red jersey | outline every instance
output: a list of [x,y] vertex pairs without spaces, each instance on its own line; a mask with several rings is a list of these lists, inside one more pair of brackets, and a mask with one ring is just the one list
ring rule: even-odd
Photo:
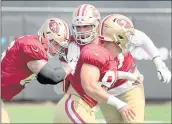
[[42,44],[39,42],[38,37],[37,35],[28,35],[26,36],[18,37],[14,39],[6,51],[5,50],[2,56],[1,67],[1,93],[2,99],[10,101],[14,96],[21,92],[24,88],[24,84],[21,84],[20,82],[30,76],[32,73],[27,66],[27,64],[29,61],[36,60],[40,60],[42,59],[47,60],[46,53],[46,52]]
[[[120,71],[121,71],[133,73],[136,69],[137,67],[135,61],[133,57],[130,53],[124,53],[123,55],[124,59],[122,63],[121,62],[122,66],[117,70]],[[115,85],[113,85],[109,88],[107,89],[109,90],[119,86],[127,82],[129,80],[125,79],[121,79],[117,80],[114,84]],[[120,64],[120,62],[116,56],[115,61],[119,62],[118,63],[119,66]]]
[[90,44],[86,46],[81,50],[80,57],[77,64],[75,74],[74,72],[74,76],[70,75],[68,77],[72,86],[76,91],[83,99],[86,103],[92,107],[96,105],[97,103],[97,101],[96,101],[86,94],[83,88],[82,89],[80,74],[82,65],[85,63],[93,65],[99,68],[100,72],[100,80],[99,78],[100,82],[104,76],[105,73],[109,70],[117,71],[117,64],[115,60],[114,62],[114,57],[110,54],[108,50],[103,47],[99,45],[91,44]]

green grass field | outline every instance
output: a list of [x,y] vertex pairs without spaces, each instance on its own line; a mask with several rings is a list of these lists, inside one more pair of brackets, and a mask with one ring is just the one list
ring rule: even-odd
[[[14,123],[52,123],[53,118],[53,114],[55,110],[55,104],[50,103],[32,104],[28,104],[22,103],[18,104],[14,103],[16,104],[5,104],[7,110],[9,114],[11,122]],[[171,103],[167,103],[169,104],[148,104],[146,105],[145,116],[145,120],[148,121],[158,121],[166,123],[171,123]],[[96,114],[97,119],[103,119],[103,117],[100,111]]]

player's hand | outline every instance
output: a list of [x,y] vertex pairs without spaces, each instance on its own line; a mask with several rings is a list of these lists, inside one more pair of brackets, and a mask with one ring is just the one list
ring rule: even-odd
[[21,86],[22,85],[25,85],[32,82],[34,80],[36,80],[36,74],[33,74],[28,77],[20,81]]
[[139,76],[138,74],[134,74],[130,72],[118,71],[117,70],[118,75],[117,73],[117,79],[128,79],[126,80],[130,81],[135,82],[131,84],[133,85],[137,85],[143,82],[143,75],[139,73]]
[[135,75],[131,73],[129,73],[128,78],[128,80],[133,81],[135,82],[131,84],[133,85],[137,85],[142,83],[143,81],[143,75],[141,74],[138,75],[140,76],[136,75]]
[[71,67],[73,71],[71,73],[73,74],[75,71],[76,65],[80,55],[80,49],[79,45],[76,44],[78,43],[72,42],[71,41],[68,47],[67,60],[67,61],[70,67]]
[[134,83],[131,84],[134,85],[138,85],[142,83],[142,81],[139,76],[134,82]]
[[124,121],[128,123],[132,121],[132,119],[133,121],[136,115],[135,113],[129,105],[128,104],[120,109],[119,110],[120,113]]
[[166,66],[164,62],[163,63],[162,62],[160,66],[158,66],[157,71],[158,77],[161,83],[168,84],[170,82],[171,78],[171,73]]
[[78,44],[74,42],[70,42],[68,48],[67,58],[67,62],[74,62],[78,61],[80,54],[80,49],[79,45],[76,45]]

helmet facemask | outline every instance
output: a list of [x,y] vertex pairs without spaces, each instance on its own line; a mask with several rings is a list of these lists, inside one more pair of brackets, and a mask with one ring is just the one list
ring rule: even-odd
[[136,47],[135,43],[132,42],[135,40],[135,35],[132,33],[131,32],[127,32],[126,35],[128,40],[126,44],[125,43],[125,48],[124,52],[132,52],[135,48]]
[[125,36],[127,37],[123,37],[119,35],[114,37],[116,37],[115,43],[122,49],[122,53],[131,52],[135,49],[135,44],[133,42],[134,33],[133,35],[131,32],[127,32],[127,34],[126,32],[124,36]]
[[60,41],[55,41],[53,37],[52,35],[52,37],[48,36],[48,40],[47,45],[48,45],[47,54],[48,58],[52,58],[56,57],[60,58],[65,55],[65,48],[69,47],[68,46],[68,42],[66,41],[62,41],[58,42]]
[[96,26],[94,25],[89,25],[93,28],[89,30],[83,32],[82,30],[82,32],[78,32],[77,30],[77,26],[73,26],[73,34],[77,43],[80,45],[84,45],[88,44],[92,41],[94,40],[97,35]]

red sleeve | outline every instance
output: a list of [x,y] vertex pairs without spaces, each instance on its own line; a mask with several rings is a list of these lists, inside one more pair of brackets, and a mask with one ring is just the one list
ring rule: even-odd
[[40,45],[36,43],[34,44],[28,44],[23,46],[23,49],[24,53],[28,55],[33,58],[33,59],[38,60],[42,59],[47,60],[46,52],[45,51],[43,47],[43,45],[42,47],[40,43]]

